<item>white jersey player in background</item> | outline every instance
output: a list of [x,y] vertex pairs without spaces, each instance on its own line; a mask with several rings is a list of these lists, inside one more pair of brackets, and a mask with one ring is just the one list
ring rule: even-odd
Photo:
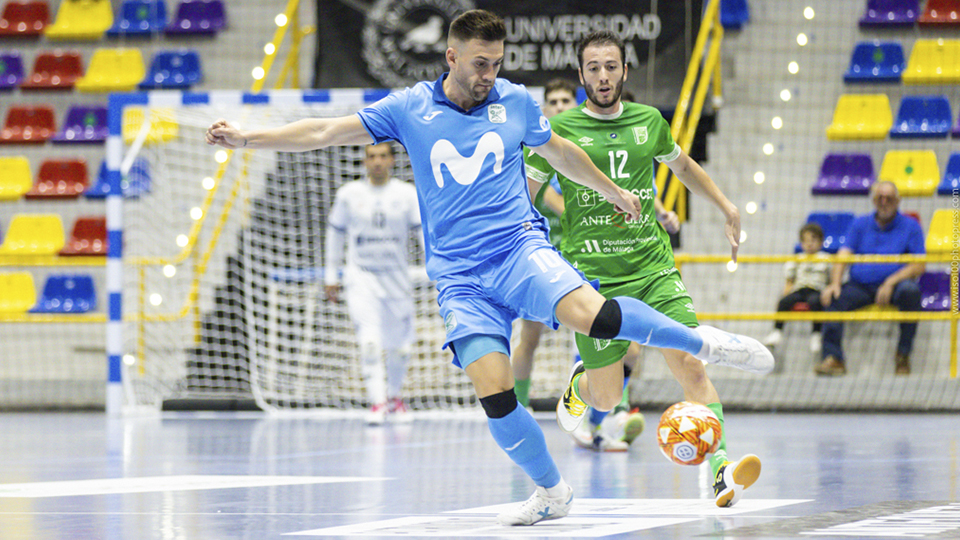
[[[367,419],[369,424],[382,424],[389,413],[401,420],[406,410],[401,394],[410,346],[414,338],[414,305],[409,270],[412,232],[422,242],[420,217],[415,186],[390,176],[395,163],[394,149],[390,142],[366,146],[366,179],[345,184],[338,191],[327,222],[324,284],[327,300],[340,302],[342,292],[351,319],[355,327],[360,352],[361,368],[371,408]],[[344,244],[348,245],[345,266],[341,268]]]

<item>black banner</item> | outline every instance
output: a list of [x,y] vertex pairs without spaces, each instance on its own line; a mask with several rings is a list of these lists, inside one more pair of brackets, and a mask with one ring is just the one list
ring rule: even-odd
[[443,56],[450,21],[464,11],[475,8],[487,9],[503,16],[507,26],[504,65],[499,75],[515,82],[538,87],[554,77],[577,79],[576,43],[584,34],[601,29],[613,30],[625,40],[628,78],[625,88],[632,91],[638,100],[660,107],[675,106],[702,13],[703,0],[607,0],[603,2],[579,2],[540,0],[318,0],[318,34],[316,69],[313,84],[314,88],[371,87],[402,88],[423,80],[433,80],[448,69]]

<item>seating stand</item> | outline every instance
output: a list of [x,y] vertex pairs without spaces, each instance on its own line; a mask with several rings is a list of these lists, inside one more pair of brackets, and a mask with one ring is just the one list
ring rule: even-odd
[[81,55],[78,51],[66,51],[57,50],[50,52],[45,52],[38,55],[34,63],[33,73],[20,85],[22,89],[38,90],[49,89],[55,90],[59,89],[68,90],[73,88],[77,80],[83,76],[83,67]]
[[108,247],[106,221],[106,217],[81,217],[76,220],[72,230],[71,236],[59,253],[62,256],[106,256]]
[[8,1],[0,18],[0,37],[14,37],[35,38],[42,35],[49,22],[49,6],[46,0],[37,0],[26,2]]
[[120,9],[120,16],[106,33],[110,37],[148,37],[164,30],[167,19],[165,2],[161,0],[125,0]]
[[0,54],[0,90],[11,90],[21,84],[24,78],[24,73],[21,56],[19,52],[4,52]]
[[825,158],[821,167],[818,179],[812,190],[812,195],[866,195],[875,180],[875,175],[872,160],[870,154],[829,154]]
[[19,199],[30,190],[32,186],[30,166],[28,159],[24,156],[13,156],[9,157],[0,157],[0,201],[14,201]]
[[960,152],[955,152],[950,155],[942,180],[937,190],[938,195],[948,196],[952,196],[956,193],[960,193]]
[[919,0],[868,0],[865,13],[859,21],[860,27],[904,27],[913,26],[919,18]]
[[61,132],[51,140],[56,143],[103,143],[106,139],[108,134],[107,117],[107,106],[87,106],[77,105],[69,109]]
[[83,274],[53,274],[48,277],[39,300],[33,308],[28,311],[32,313],[84,313],[94,310],[97,304],[94,284],[92,276]]
[[226,28],[226,17],[223,3],[219,0],[182,0],[178,7],[170,25],[166,30],[166,34],[212,34]]
[[53,107],[46,105],[21,105],[11,107],[7,115],[4,126],[0,134],[0,144],[37,144],[44,143],[56,133]]
[[37,181],[32,190],[24,196],[28,199],[65,199],[78,198],[88,186],[88,176],[86,162],[81,159],[71,159],[69,160],[48,160],[42,163],[38,175]]

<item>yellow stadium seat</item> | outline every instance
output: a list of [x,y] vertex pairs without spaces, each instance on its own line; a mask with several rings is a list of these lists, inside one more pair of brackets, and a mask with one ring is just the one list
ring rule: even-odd
[[21,214],[14,216],[10,223],[3,243],[0,247],[0,255],[28,256],[33,255],[55,255],[65,246],[65,238],[63,226],[59,215],[35,215]]
[[940,180],[940,173],[935,152],[931,150],[914,151],[890,150],[885,154],[877,180],[894,182],[901,196],[933,196]]
[[935,211],[934,215],[931,222],[926,241],[926,249],[929,254],[936,254],[954,252],[960,249],[960,245],[954,232],[960,229],[960,210],[948,209],[941,209]]
[[145,69],[142,54],[139,49],[97,49],[94,53],[89,66],[85,75],[77,81],[75,86],[76,90],[83,92],[98,92],[131,91],[136,89],[138,84],[145,77]]
[[849,140],[884,139],[890,131],[893,121],[889,100],[886,94],[845,94],[840,96],[834,114],[832,123],[827,129],[827,138],[831,140]]
[[902,76],[904,84],[955,84],[960,83],[960,40],[928,39],[921,39],[916,41],[911,53],[907,66]]
[[52,40],[99,40],[103,35],[113,24],[113,12],[110,0],[62,0],[54,24],[47,26],[45,30],[45,36]]
[[20,199],[25,193],[29,192],[32,186],[32,181],[29,163],[26,157],[20,156],[15,156],[11,157],[0,157],[0,201],[11,201]]
[[[177,136],[179,127],[175,119],[173,110],[168,108],[151,108],[149,113],[150,127],[144,144],[155,144],[168,142]],[[138,135],[144,121],[144,109],[137,107],[128,107],[124,109],[122,120],[122,132],[124,144],[131,145]]]
[[36,304],[36,293],[32,276],[29,272],[17,272],[15,273],[0,273],[0,314],[8,314],[25,313]]

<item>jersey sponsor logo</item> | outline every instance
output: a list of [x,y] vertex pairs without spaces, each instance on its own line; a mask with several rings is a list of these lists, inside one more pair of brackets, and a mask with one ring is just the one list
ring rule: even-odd
[[543,131],[547,131],[551,129],[551,126],[549,121],[545,116],[541,115],[539,119],[539,124],[541,128]]
[[432,111],[432,112],[428,114],[423,116],[423,119],[428,122],[438,115],[442,113],[444,111]]
[[578,139],[578,143],[579,142],[581,147],[590,146],[594,145],[593,144],[593,139],[585,136]]
[[648,139],[648,132],[646,126],[642,126],[638,127],[633,127],[632,129],[636,145],[642,145],[646,143]]
[[588,188],[586,189],[578,189],[576,194],[579,207],[591,207],[597,204],[600,195],[594,190]]
[[506,109],[503,105],[499,104],[491,104],[488,108],[488,118],[491,123],[505,123],[507,119],[506,114]]
[[474,8],[472,0],[376,0],[367,10],[362,36],[362,55],[367,65],[367,72],[388,87],[398,87],[411,86],[422,80],[433,80],[449,69],[443,54],[447,47],[446,30],[454,19],[462,13]]
[[607,339],[598,339],[594,338],[594,343],[596,351],[599,352],[604,350],[609,347],[613,340]]
[[444,326],[445,330],[448,334],[454,330],[457,326],[457,319],[454,312],[450,311],[445,317],[444,320]]
[[445,165],[450,175],[459,185],[469,185],[477,180],[486,157],[492,153],[496,159],[493,165],[494,173],[500,174],[504,157],[504,144],[499,135],[494,132],[487,132],[480,138],[473,153],[468,156],[463,156],[449,140],[441,139],[436,142],[431,150],[430,159],[435,180],[440,188],[444,187],[442,168]]

